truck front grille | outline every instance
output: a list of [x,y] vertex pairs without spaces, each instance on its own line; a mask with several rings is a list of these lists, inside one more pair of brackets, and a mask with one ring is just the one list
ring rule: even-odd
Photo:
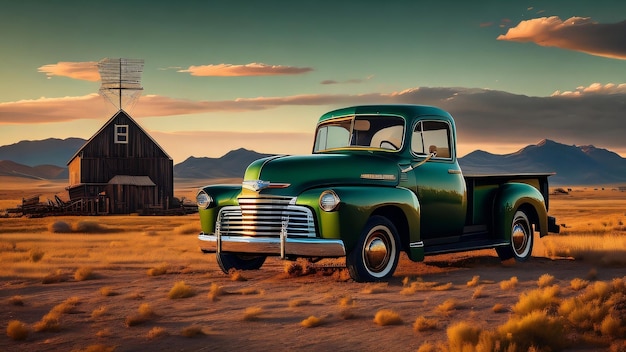
[[285,235],[289,237],[316,237],[312,211],[307,207],[291,204],[296,199],[290,198],[239,198],[239,206],[226,206],[220,210],[217,221],[219,228],[220,235],[231,236],[252,236],[279,237],[282,231],[286,231]]

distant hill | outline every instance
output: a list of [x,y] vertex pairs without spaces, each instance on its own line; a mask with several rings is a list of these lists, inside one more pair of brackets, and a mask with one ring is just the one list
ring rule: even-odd
[[[549,180],[551,185],[592,185],[626,183],[626,159],[611,151],[589,145],[585,146],[566,145],[550,140],[543,140],[537,144],[528,146],[514,153],[499,155],[477,150],[459,159],[460,164],[465,174],[523,173],[534,172],[556,172]],[[69,178],[66,163],[86,141],[79,138],[69,138],[64,140],[58,139],[48,139],[40,141],[24,141],[14,144],[0,147],[0,175],[5,175],[51,179]],[[225,178],[240,178],[251,161],[272,155],[259,153],[241,148],[230,152],[219,158],[199,157],[191,157],[174,166],[174,177],[179,178],[195,178],[202,179]]]
[[174,166],[174,177],[181,178],[198,178],[202,179],[243,177],[246,168],[252,161],[273,155],[271,154],[262,154],[242,148],[231,151],[220,158],[198,157],[190,157],[184,161]]
[[70,158],[86,143],[86,139],[76,138],[59,139],[53,138],[34,141],[22,141],[10,145],[0,146],[0,160],[10,160],[25,165],[34,167],[40,165],[53,165],[65,168]]
[[0,160],[0,176],[13,176],[36,179],[68,179],[68,169],[54,165],[41,165],[34,167],[21,164],[8,160]]
[[563,144],[550,140],[544,140],[535,145],[530,145],[514,153],[502,155],[497,155],[482,151],[475,151],[458,160],[465,174],[521,173],[532,172],[557,172],[549,180],[551,185],[577,185],[610,184],[626,182],[626,159],[613,152],[592,146],[572,146]]

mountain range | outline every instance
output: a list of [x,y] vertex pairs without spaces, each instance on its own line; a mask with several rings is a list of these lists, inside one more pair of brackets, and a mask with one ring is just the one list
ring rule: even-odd
[[[475,151],[458,159],[464,174],[487,174],[547,172],[556,174],[550,178],[551,185],[603,185],[626,183],[626,159],[611,151],[589,145],[585,146],[566,145],[550,140],[543,140],[537,144],[528,146],[514,153],[499,155],[480,150]],[[59,179],[68,178],[66,163],[87,140],[78,138],[62,139],[49,139],[37,141],[24,141],[14,144],[0,147],[0,175],[5,175],[44,179]],[[249,162],[271,155],[259,153],[241,148],[230,152],[219,158],[199,157],[191,157],[180,163],[174,165],[174,177],[179,178],[213,179],[218,178],[241,178]]]

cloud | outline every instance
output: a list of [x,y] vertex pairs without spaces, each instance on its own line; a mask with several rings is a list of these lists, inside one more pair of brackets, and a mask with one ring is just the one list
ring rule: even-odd
[[55,64],[50,64],[39,67],[37,72],[45,73],[49,78],[56,76],[68,77],[73,79],[91,81],[95,82],[100,81],[100,76],[98,71],[97,62],[90,61],[88,62],[59,62]]
[[247,76],[264,76],[287,75],[303,74],[314,70],[308,67],[297,67],[278,65],[269,65],[261,63],[250,63],[245,65],[222,64],[214,65],[191,66],[186,69],[181,69],[176,72],[190,73],[193,76],[211,76],[224,77]]
[[323,85],[344,84],[358,84],[363,83],[368,81],[374,77],[375,76],[371,75],[364,78],[360,78],[350,79],[342,81],[332,80],[323,80],[323,81],[319,83]]
[[[623,113],[626,109],[626,84],[602,84],[597,83],[584,87],[580,87],[568,92],[558,92],[546,97],[534,97],[487,89],[447,87],[419,87],[396,92],[353,95],[343,94],[314,94],[279,97],[261,97],[219,101],[191,101],[153,95],[141,97],[130,114],[139,118],[174,116],[182,119],[185,115],[206,113],[260,111],[286,106],[323,106],[329,110],[338,107],[363,104],[422,104],[439,106],[455,115],[460,143],[467,145],[526,145],[547,138],[561,142],[582,145],[590,144],[622,152],[626,151],[624,139],[626,126],[623,122]],[[104,110],[108,105],[96,93],[82,97],[44,98],[7,103],[0,103],[0,124],[27,124],[46,122],[59,122],[83,119],[101,119],[109,116],[114,112]]]
[[592,21],[587,17],[572,17],[564,21],[556,16],[538,18],[520,22],[517,26],[509,29],[506,34],[498,36],[497,40],[524,42],[532,42],[542,46],[548,46],[582,52],[597,56],[626,60],[626,21],[610,24],[602,24]]

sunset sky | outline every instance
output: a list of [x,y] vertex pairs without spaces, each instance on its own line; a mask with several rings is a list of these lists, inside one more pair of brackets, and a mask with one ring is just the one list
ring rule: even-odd
[[2,1],[0,11],[0,146],[24,140],[77,137],[88,139],[115,113],[115,107],[97,94],[101,84],[96,65],[103,58],[145,59],[142,97],[132,106],[124,107],[178,164],[190,156],[219,156],[241,147],[265,153],[290,154],[311,152],[315,124],[322,113],[335,108],[357,104],[410,103],[440,106],[454,114],[457,123],[460,156],[479,148],[497,154],[509,153],[546,138],[567,144],[588,145],[609,149],[626,157],[626,0],[570,1],[416,1],[412,0],[310,1],[187,1],[118,1],[70,1]]

